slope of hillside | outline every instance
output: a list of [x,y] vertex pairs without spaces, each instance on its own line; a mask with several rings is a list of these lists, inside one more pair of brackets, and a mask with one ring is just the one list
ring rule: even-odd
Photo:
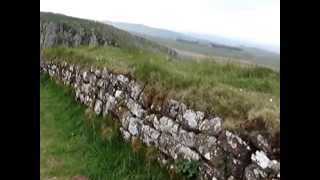
[[171,49],[137,36],[135,36],[125,31],[115,28],[115,27],[97,22],[71,17],[59,14],[40,12],[40,47],[43,48],[55,46],[77,47],[82,45],[97,46],[108,46],[121,47],[122,49],[133,50],[150,50],[154,52],[158,52],[167,53],[171,55],[175,55],[175,51]]
[[[240,46],[240,44],[233,41],[222,38],[213,38],[208,36],[195,34],[186,34],[142,25],[136,24],[124,23],[110,22],[106,22],[114,26],[150,40],[177,50],[178,51],[186,51],[185,55],[194,53],[213,57],[218,56],[232,58],[236,60],[242,61],[244,60],[256,64],[275,67],[279,67],[280,62],[280,58],[279,54],[274,53],[266,51],[261,49],[255,48],[251,48],[244,46]],[[188,41],[198,43],[188,43]]]
[[[266,68],[258,67],[251,65],[239,65],[232,63],[221,64],[215,62],[213,58],[208,61],[204,60],[200,62],[190,61],[179,61],[175,58],[168,59],[164,53],[154,53],[151,51],[146,51],[142,48],[136,47],[133,51],[128,51],[125,41],[120,41],[121,37],[118,37],[119,46],[98,46],[92,47],[88,46],[72,47],[45,47],[41,53],[41,60],[63,60],[83,66],[97,66],[107,68],[113,71],[131,75],[141,82],[145,83],[147,88],[156,97],[171,98],[176,99],[185,103],[192,108],[218,115],[225,119],[225,126],[230,129],[242,131],[245,130],[251,131],[258,130],[274,132],[279,130],[280,118],[280,94],[279,73]],[[68,22],[65,26],[72,26],[80,21],[81,27],[91,29],[95,22],[70,18],[67,18]],[[120,33],[124,33],[124,37],[135,38],[128,33],[120,30],[114,34]],[[101,34],[108,34],[110,31],[101,28]],[[60,18],[60,16],[50,17],[51,19]],[[85,22],[89,24],[87,28],[83,23]],[[56,45],[60,45],[62,41],[58,41]],[[100,23],[97,27],[104,26]],[[43,29],[44,34],[48,32]],[[53,23],[49,20],[48,24]],[[128,47],[130,43],[128,40]]]

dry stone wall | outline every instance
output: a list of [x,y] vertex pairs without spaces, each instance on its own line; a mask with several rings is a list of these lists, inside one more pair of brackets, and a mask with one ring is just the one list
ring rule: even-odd
[[200,162],[199,171],[199,179],[244,179],[248,180],[263,179],[280,179],[280,162],[276,160],[272,160],[268,154],[269,145],[262,135],[257,135],[254,142],[247,142],[241,138],[236,134],[224,129],[222,118],[191,109],[184,104],[172,99],[166,100],[164,103],[148,102],[147,97],[144,91],[144,85],[139,83],[131,78],[122,74],[116,74],[105,69],[81,69],[79,66],[56,61],[41,62],[40,69],[41,73],[46,73],[55,80],[60,81],[74,89],[76,100],[92,109],[98,115],[102,116],[111,115],[121,123],[120,131],[123,137],[126,141],[133,141],[138,139],[148,146],[152,146],[158,149],[163,155],[158,160],[165,165],[168,159],[175,160],[192,160]]

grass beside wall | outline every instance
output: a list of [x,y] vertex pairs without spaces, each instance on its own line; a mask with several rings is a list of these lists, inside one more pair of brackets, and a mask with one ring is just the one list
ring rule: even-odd
[[111,118],[103,119],[94,115],[91,111],[86,111],[84,107],[76,103],[70,95],[70,90],[63,88],[51,81],[45,76],[41,76],[40,89],[40,141],[40,179],[70,180],[72,176],[84,176],[88,177],[92,180],[114,180],[125,179],[130,180],[134,179],[139,180],[143,179],[147,180],[170,179],[166,170],[161,168],[151,159],[144,155],[143,148],[135,152],[131,148],[130,144],[123,142],[118,130],[117,125]]
[[106,67],[114,71],[128,73],[132,75],[140,81],[147,83],[147,90],[154,91],[159,94],[182,101],[192,108],[208,112],[212,114],[216,114],[224,118],[225,122],[225,127],[231,130],[260,130],[272,132],[279,131],[280,119],[280,73],[267,68],[259,67],[251,65],[242,65],[234,63],[230,63],[224,64],[218,63],[213,59],[199,62],[178,60],[169,58],[159,53],[151,53],[147,51],[129,51],[118,48],[110,47],[101,47],[91,48],[87,47],[71,48],[57,48],[44,49],[41,54],[42,60],[48,59],[65,60],[72,63],[88,66]]

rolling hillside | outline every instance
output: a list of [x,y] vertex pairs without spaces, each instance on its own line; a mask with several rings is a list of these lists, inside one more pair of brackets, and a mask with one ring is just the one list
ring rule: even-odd
[[147,26],[138,24],[123,23],[111,22],[104,22],[114,26],[150,40],[177,50],[180,54],[185,56],[200,57],[212,57],[216,58],[219,57],[230,58],[235,59],[239,61],[247,61],[251,63],[267,66],[275,67],[279,67],[280,63],[280,55],[275,53],[264,50],[258,48],[254,48],[245,46],[240,46],[236,43],[231,43],[232,41],[221,38],[213,39],[214,41],[206,36],[201,36],[197,34],[186,34]]
[[163,29],[155,28],[147,26],[140,24],[121,23],[119,22],[120,23],[111,22],[108,21],[104,23],[110,24],[120,29],[121,29],[137,34],[141,35],[145,35],[163,38],[166,39],[175,39],[179,38],[188,40],[193,41],[197,40],[197,38],[194,38],[187,35],[185,35],[181,33],[167,30]]

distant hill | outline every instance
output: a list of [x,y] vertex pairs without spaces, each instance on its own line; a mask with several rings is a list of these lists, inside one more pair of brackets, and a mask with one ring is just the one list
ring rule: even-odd
[[222,37],[195,33],[182,33],[163,29],[155,28],[144,25],[138,24],[134,24],[119,22],[107,22],[107,21],[103,23],[111,24],[116,27],[130,32],[134,34],[175,49],[179,52],[185,52],[184,55],[189,54],[203,56],[205,57],[210,56],[216,56],[234,58],[243,60],[248,61],[252,63],[276,67],[279,67],[280,61],[280,55],[276,53],[253,47],[241,45],[241,41],[234,40]]
[[221,36],[205,34],[201,33],[187,32],[185,34],[190,36],[194,38],[206,39],[214,42],[232,46],[243,46],[256,48],[260,49],[264,51],[268,51],[273,53],[278,54],[280,53],[280,48],[276,46],[272,45],[262,44],[255,43],[244,40],[233,38],[229,38]]
[[166,39],[183,39],[187,40],[194,41],[198,40],[198,38],[194,38],[187,35],[185,35],[181,33],[168,30],[151,27],[145,25],[137,24],[125,23],[117,22],[113,22],[105,21],[105,23],[110,24],[118,28],[137,34],[141,35],[145,35],[163,38]]

